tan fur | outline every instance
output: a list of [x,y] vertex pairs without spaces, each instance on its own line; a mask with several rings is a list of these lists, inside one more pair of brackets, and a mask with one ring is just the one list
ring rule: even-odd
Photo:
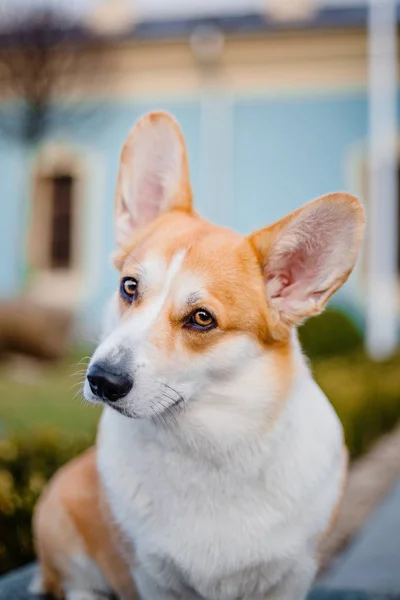
[[136,597],[127,563],[124,557],[124,543],[121,535],[110,516],[108,508],[102,494],[95,459],[95,449],[91,448],[59,471],[49,485],[36,507],[33,524],[35,543],[42,570],[44,590],[59,598],[63,597],[63,582],[69,578],[68,567],[72,555],[84,552],[99,566],[113,590],[132,600]]
[[[122,276],[135,276],[140,268],[140,264],[147,258],[154,256],[162,257],[168,263],[179,250],[186,249],[185,265],[181,276],[192,272],[200,275],[203,285],[210,291],[210,297],[206,300],[219,316],[219,329],[225,332],[245,331],[253,333],[263,344],[272,341],[268,325],[268,313],[260,270],[255,253],[247,240],[235,232],[213,225],[202,219],[177,212],[161,216],[146,228],[125,253],[122,261]],[[140,301],[133,307],[122,306],[127,311],[140,310]],[[196,350],[197,341],[187,339],[188,346]],[[176,315],[169,313],[172,321]],[[169,307],[172,313],[175,307]]]

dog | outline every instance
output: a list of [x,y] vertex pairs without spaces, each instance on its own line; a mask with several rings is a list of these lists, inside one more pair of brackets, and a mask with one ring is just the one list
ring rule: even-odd
[[338,192],[314,200],[275,223],[246,237],[198,217],[193,208],[185,143],[177,122],[165,112],[153,112],[141,118],[128,137],[121,154],[115,205],[116,252],[113,261],[120,273],[119,288],[110,304],[105,333],[88,366],[83,396],[90,402],[105,404],[95,447],[59,471],[39,502],[33,523],[40,570],[33,589],[73,600],[92,600],[114,593],[123,600],[304,600],[317,572],[320,546],[335,518],[346,480],[347,457],[341,425],[330,403],[315,383],[298,341],[296,327],[308,318],[321,312],[330,296],[345,282],[354,267],[363,234],[365,213],[356,197]]

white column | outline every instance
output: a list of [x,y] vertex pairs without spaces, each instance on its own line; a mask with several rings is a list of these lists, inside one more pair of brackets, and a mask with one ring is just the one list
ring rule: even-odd
[[227,224],[227,214],[233,210],[232,204],[233,200],[232,178],[233,174],[233,106],[232,95],[221,82],[220,63],[224,46],[224,35],[219,29],[212,26],[204,26],[197,29],[192,36],[191,44],[194,55],[198,63],[202,83],[201,104],[200,143],[200,196],[204,216],[219,224]]
[[398,197],[397,182],[397,121],[396,110],[397,88],[397,46],[396,5],[395,0],[369,0],[369,174],[367,250],[368,274],[367,319],[367,347],[371,356],[378,360],[383,359],[391,354],[397,346],[397,309],[398,293],[397,250],[398,223],[397,212]]
[[232,100],[229,94],[217,88],[210,87],[203,90],[201,106],[200,157],[200,193],[207,219],[222,225],[227,225],[229,213],[233,210],[232,168],[233,156],[233,107]]

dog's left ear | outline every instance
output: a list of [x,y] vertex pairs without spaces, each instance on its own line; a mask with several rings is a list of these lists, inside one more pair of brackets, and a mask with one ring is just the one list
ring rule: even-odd
[[249,239],[256,251],[263,270],[268,305],[272,309],[274,320],[277,326],[286,328],[291,325],[296,325],[306,318],[319,313],[323,308],[329,298],[347,279],[353,268],[357,257],[363,234],[365,217],[363,208],[356,198],[348,194],[336,193],[320,198],[306,205],[275,224],[251,235]]
[[192,211],[192,197],[189,179],[187,155],[183,136],[177,122],[166,112],[154,112],[146,115],[139,120],[125,142],[121,155],[115,205],[115,219],[117,243],[122,247],[126,246],[137,230],[145,226],[159,215],[170,210],[181,210],[187,212]]

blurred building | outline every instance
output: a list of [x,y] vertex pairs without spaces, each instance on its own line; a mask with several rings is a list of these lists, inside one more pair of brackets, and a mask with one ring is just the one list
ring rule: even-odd
[[[111,27],[106,67],[112,74],[112,84],[107,86],[85,74],[77,84],[80,105],[92,114],[86,120],[73,111],[66,117],[72,101],[67,93],[56,102],[54,125],[36,147],[28,149],[5,138],[0,143],[0,179],[2,183],[0,254],[0,291],[3,296],[22,294],[51,304],[67,306],[76,313],[81,329],[97,332],[105,302],[118,281],[109,259],[114,246],[112,220],[114,191],[120,150],[129,129],[143,112],[160,108],[172,112],[180,123],[187,141],[197,209],[203,216],[246,233],[276,220],[308,200],[331,191],[346,190],[362,198],[368,210],[369,182],[367,169],[368,111],[368,70],[367,7],[362,3],[349,7],[305,1],[295,3],[299,11],[280,10],[291,5],[272,1],[266,11],[204,11],[200,14],[140,20],[118,35],[104,6],[93,22],[96,27]],[[368,296],[366,255],[364,251],[356,272],[336,299],[362,322]],[[397,241],[395,262],[398,276],[400,253]]]

